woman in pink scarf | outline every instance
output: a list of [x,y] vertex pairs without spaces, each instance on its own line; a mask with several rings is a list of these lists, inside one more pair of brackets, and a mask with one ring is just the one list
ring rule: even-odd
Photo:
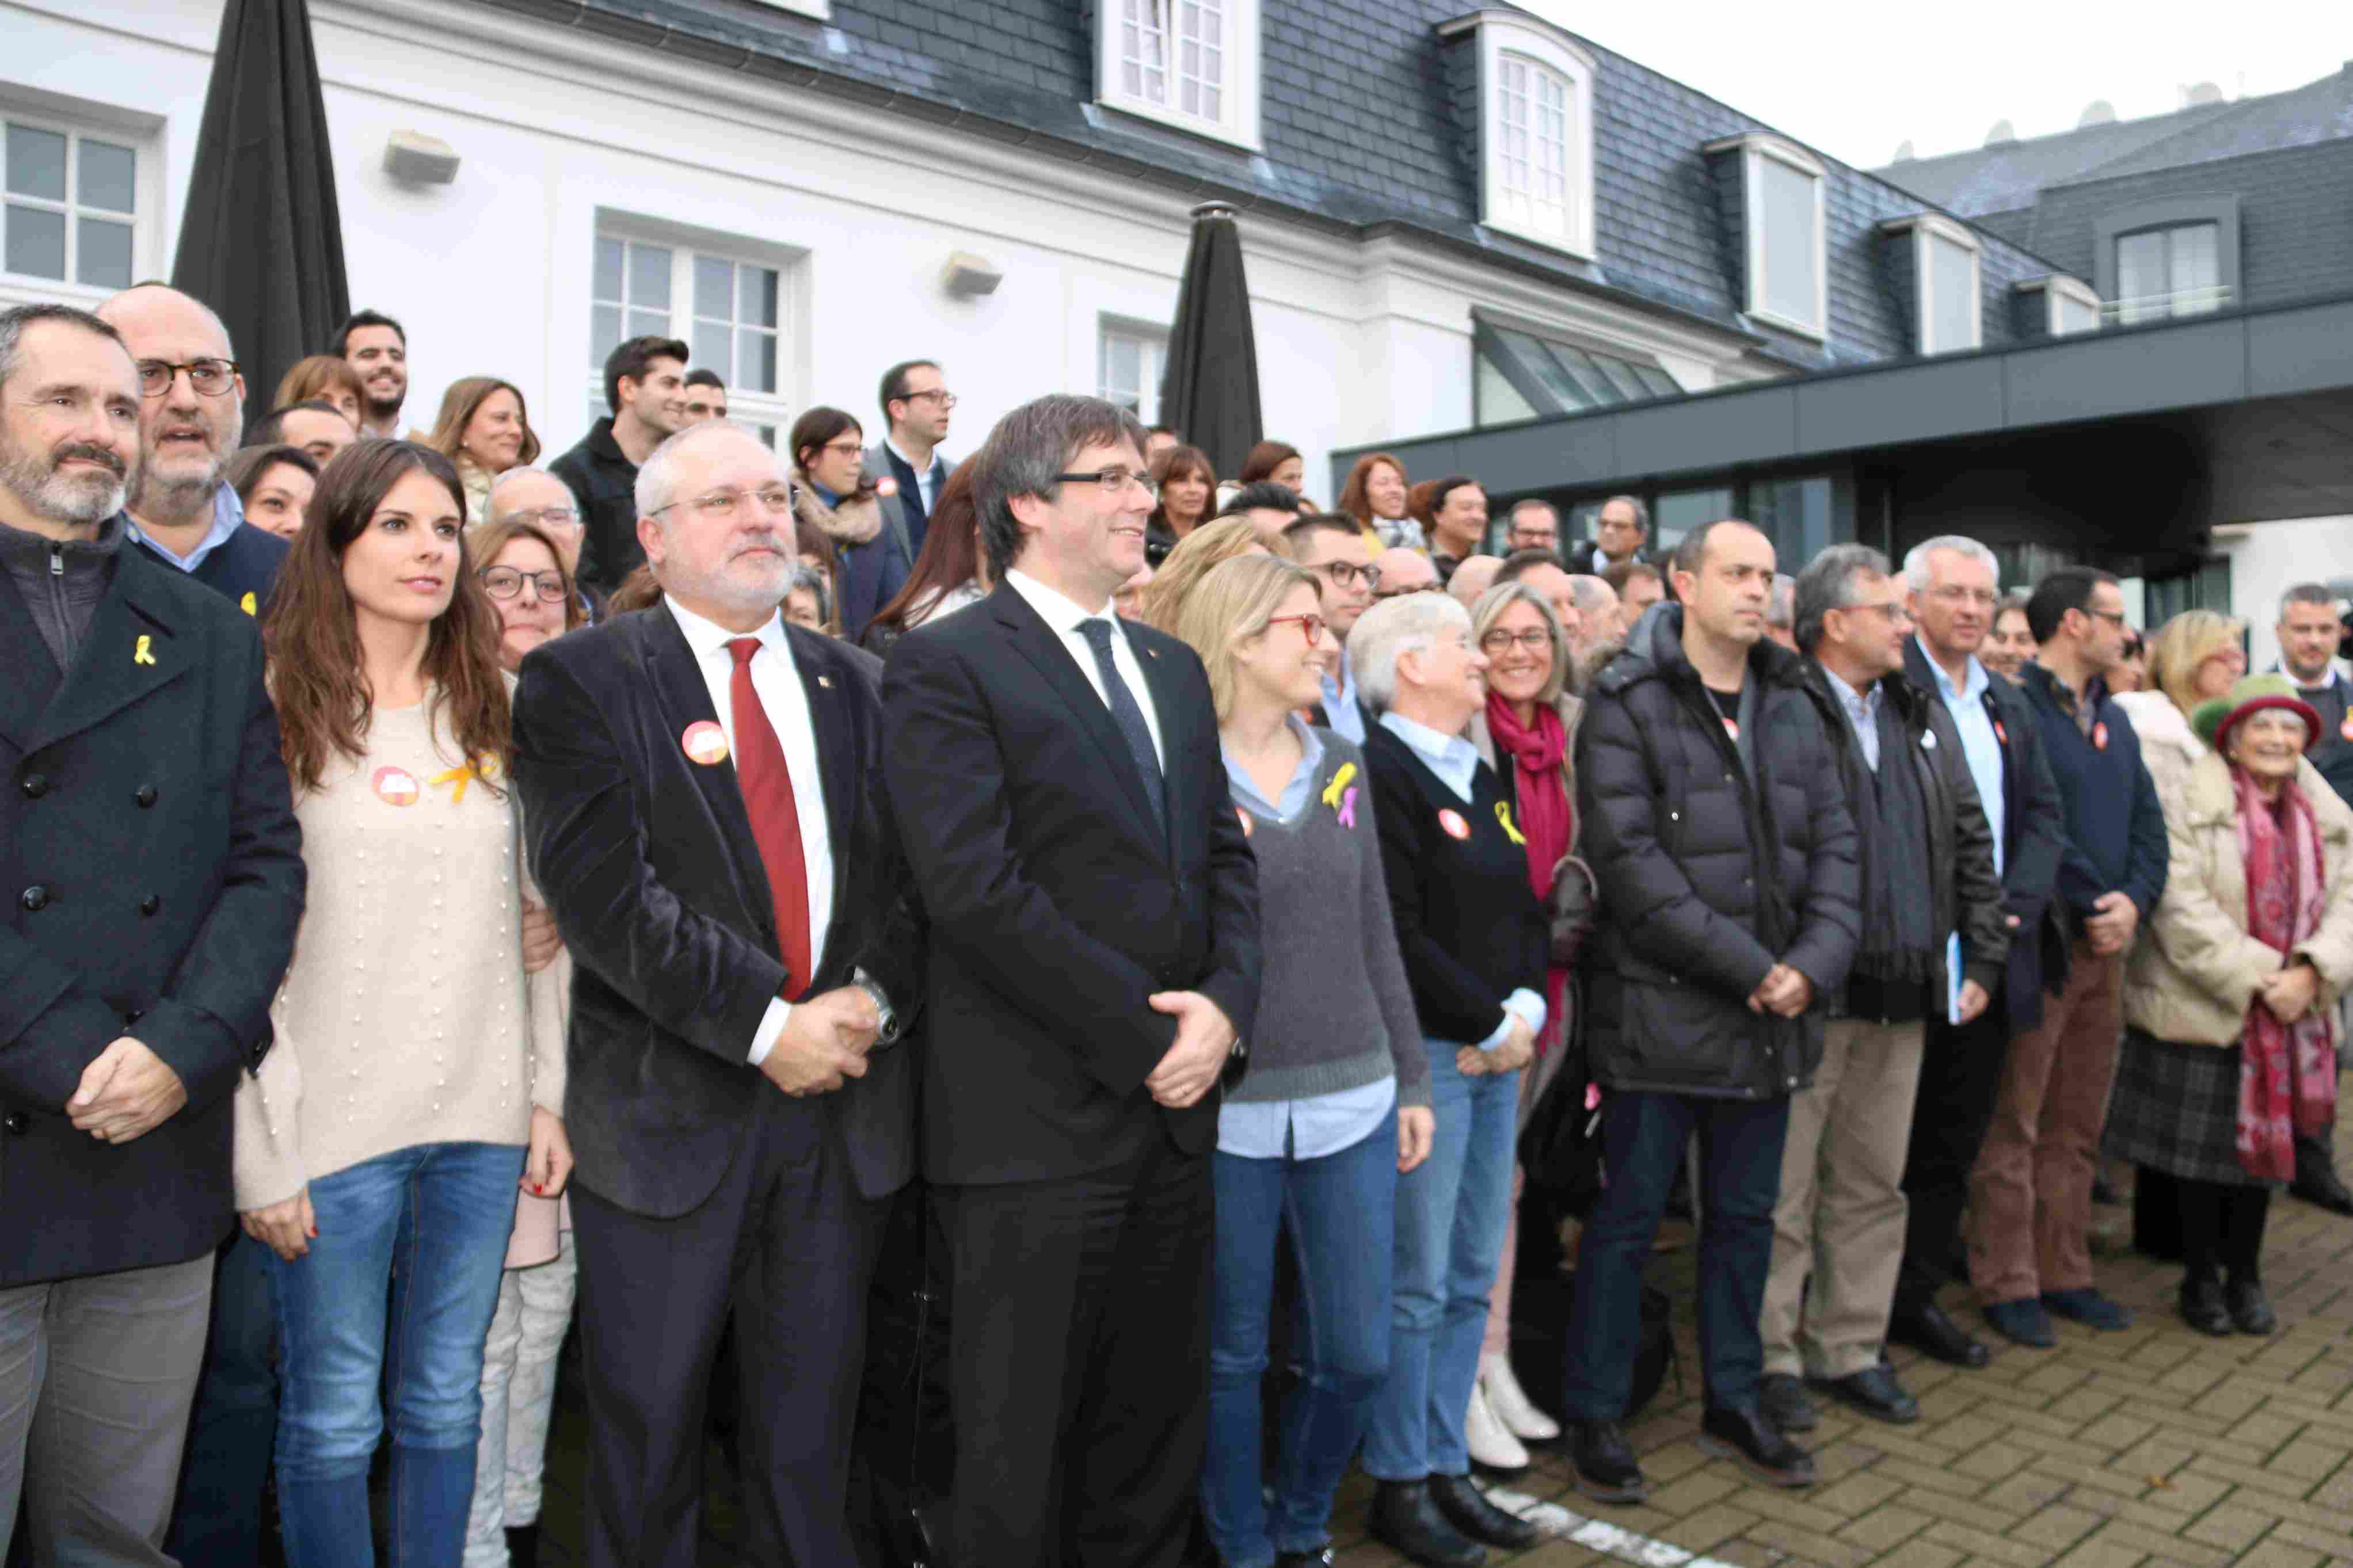
[[2295,1176],[2294,1134],[2319,1131],[2334,1121],[2336,1089],[2335,999],[2353,972],[2353,814],[2303,756],[2319,721],[2283,676],[2247,677],[2191,712],[2190,724],[2212,749],[2161,793],[2171,848],[2167,887],[2129,963],[2125,982],[2126,1037],[2105,1140],[2107,1152],[2179,1178],[2186,1270],[2179,1304],[2184,1321],[2204,1332],[2268,1334],[2277,1324],[2261,1285],[2258,1259],[2272,1192]]
[[[1575,812],[1569,758],[1580,702],[1565,690],[1571,650],[1564,630],[1544,598],[1523,582],[1500,584],[1482,596],[1473,611],[1473,640],[1489,660],[1486,710],[1472,720],[1468,736],[1513,795],[1513,816],[1525,844],[1531,888],[1548,908],[1554,867],[1575,847]],[[1557,1425],[1530,1402],[1514,1373],[1509,1357],[1509,1310],[1515,1275],[1518,1187],[1515,1178],[1514,1210],[1507,1229],[1465,1436],[1472,1458],[1493,1468],[1511,1469],[1529,1463],[1522,1440],[1547,1440],[1558,1436]],[[1546,974],[1547,1030],[1538,1041],[1536,1065],[1523,1077],[1520,1102],[1523,1121],[1562,1056],[1552,1045],[1565,1037],[1567,971],[1553,968]]]

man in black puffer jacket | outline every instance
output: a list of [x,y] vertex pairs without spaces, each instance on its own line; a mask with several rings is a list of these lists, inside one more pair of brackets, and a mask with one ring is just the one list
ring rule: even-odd
[[1698,1130],[1705,1161],[1700,1301],[1706,1405],[1701,1444],[1779,1486],[1810,1485],[1813,1461],[1759,1415],[1759,1324],[1790,1094],[1809,1082],[1822,1048],[1822,1002],[1839,993],[1857,947],[1860,921],[1856,832],[1820,710],[1805,689],[1802,660],[1762,637],[1775,561],[1771,542],[1746,522],[1721,521],[1686,535],[1673,563],[1678,603],[1655,605],[1594,682],[1577,733],[1576,766],[1582,849],[1600,885],[1600,917],[1589,971],[1590,1076],[1609,1092],[1602,1116],[1606,1187],[1582,1237],[1565,1378],[1574,1468],[1581,1488],[1603,1500],[1641,1500],[1647,1486],[1620,1428],[1639,1328],[1639,1280],[1688,1137]]

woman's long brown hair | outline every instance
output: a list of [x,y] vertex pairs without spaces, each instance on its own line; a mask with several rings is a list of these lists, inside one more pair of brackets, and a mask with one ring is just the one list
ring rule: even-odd
[[967,458],[950,472],[929,515],[924,542],[909,577],[899,593],[872,617],[868,629],[879,626],[905,630],[906,617],[920,605],[932,602],[962,585],[981,579],[983,563],[977,507],[973,492],[973,458]]
[[[280,567],[270,607],[263,622],[270,690],[279,713],[283,759],[298,792],[319,790],[331,756],[364,757],[373,706],[343,563],[351,543],[367,528],[395,483],[420,469],[448,490],[459,519],[466,513],[463,490],[450,459],[419,443],[364,438],[343,448],[324,467],[302,529]],[[511,763],[511,708],[497,650],[502,623],[478,579],[461,531],[454,594],[448,606],[431,626],[422,671],[434,687],[430,720],[438,736],[444,719],[461,755],[476,763],[495,759],[501,777]],[[502,794],[493,778],[484,778],[485,787]]]
[[527,400],[519,387],[498,377],[478,376],[460,379],[447,389],[436,424],[424,443],[455,462],[461,454],[463,435],[476,414],[491,396],[501,391],[512,393],[518,403],[518,418],[524,437],[516,459],[517,468],[535,463],[543,447],[528,418]]
[[1390,453],[1367,454],[1358,458],[1352,467],[1337,503],[1338,510],[1363,526],[1373,526],[1375,522],[1369,500],[1369,480],[1377,468],[1385,465],[1396,470],[1401,482],[1407,479],[1408,472],[1402,461]]

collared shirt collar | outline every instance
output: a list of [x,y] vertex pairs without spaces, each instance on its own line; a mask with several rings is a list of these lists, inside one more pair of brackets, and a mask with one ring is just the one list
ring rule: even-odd
[[1344,648],[1336,662],[1339,679],[1335,681],[1328,672],[1321,678],[1326,719],[1331,729],[1361,745],[1363,739],[1361,720],[1357,713],[1357,689]]
[[1117,629],[1120,623],[1108,596],[1102,606],[1091,612],[1063,594],[1017,568],[1007,572],[1004,581],[1024,598],[1058,635],[1069,635],[1082,622],[1091,619],[1109,618]]
[[758,630],[749,634],[732,631],[683,606],[676,598],[665,595],[663,602],[674,617],[693,653],[700,660],[726,650],[728,643],[745,636],[756,637],[769,652],[791,658],[780,610],[773,613]]
[[1286,717],[1286,724],[1302,747],[1302,758],[1292,777],[1287,780],[1280,800],[1269,801],[1260,791],[1246,769],[1221,745],[1221,752],[1233,795],[1244,805],[1278,822],[1287,822],[1304,807],[1326,750],[1313,728],[1293,714]]
[[1876,773],[1879,761],[1879,741],[1877,715],[1883,698],[1880,681],[1873,681],[1859,692],[1825,663],[1815,661],[1840,702],[1868,765]]
[[1480,759],[1475,747],[1464,737],[1446,735],[1392,710],[1383,714],[1379,722],[1415,752],[1459,798],[1469,801]]
[[194,552],[185,559],[152,539],[126,511],[123,515],[126,536],[136,541],[157,558],[184,572],[193,574],[214,551],[227,542],[246,521],[241,503],[235,489],[224,480],[215,490],[213,523]]
[[1949,706],[1979,699],[1989,688],[1990,675],[1974,655],[1967,656],[1968,672],[1964,685],[1957,689],[1947,671],[1921,642],[1920,651],[1936,682],[1938,691]]
[[944,461],[935,449],[928,465],[918,466],[905,453],[896,447],[895,442],[886,434],[883,438],[883,444],[889,452],[921,479],[928,479]]

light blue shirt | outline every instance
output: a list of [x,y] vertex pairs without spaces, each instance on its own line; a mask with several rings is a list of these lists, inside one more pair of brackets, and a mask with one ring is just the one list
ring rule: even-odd
[[[1416,753],[1451,792],[1466,805],[1472,804],[1472,788],[1481,759],[1475,747],[1465,737],[1446,735],[1392,711],[1382,714],[1380,723]],[[1500,1004],[1508,1015],[1515,1015],[1526,1022],[1532,1032],[1542,1033],[1548,1010],[1542,996],[1524,987],[1516,989]],[[1480,1050],[1492,1050],[1501,1047],[1511,1020],[1508,1016],[1486,1039],[1474,1043]]]
[[223,481],[216,489],[214,523],[194,551],[185,559],[148,536],[126,511],[125,521],[127,533],[157,558],[184,572],[193,574],[211,552],[228,541],[246,521],[239,499],[232,487]]
[[1339,679],[1336,684],[1328,673],[1321,679],[1328,728],[1361,747],[1366,738],[1363,712],[1359,705],[1356,684],[1344,650],[1338,660]]
[[[1219,1111],[1219,1152],[1241,1158],[1318,1159],[1353,1147],[1377,1130],[1395,1102],[1396,1080],[1392,1075],[1356,1088],[1298,1100],[1226,1103]],[[1294,715],[1287,722],[1302,746],[1302,760],[1284,786],[1280,802],[1269,802],[1233,754],[1221,749],[1232,797],[1239,807],[1263,820],[1288,826],[1313,804],[1314,784],[1326,752],[1314,730]]]
[[1945,669],[1931,657],[1926,661],[1935,679],[1936,690],[1954,721],[1967,763],[1990,828],[1997,876],[2004,874],[2006,805],[2002,748],[1984,700],[1991,678],[1973,655],[1968,658],[1968,679],[1964,687],[1957,690]]
[[1821,668],[1830,687],[1838,699],[1868,766],[1874,773],[1878,771],[1880,752],[1877,716],[1883,695],[1878,682],[1873,681],[1866,691],[1858,693],[1824,663]]

